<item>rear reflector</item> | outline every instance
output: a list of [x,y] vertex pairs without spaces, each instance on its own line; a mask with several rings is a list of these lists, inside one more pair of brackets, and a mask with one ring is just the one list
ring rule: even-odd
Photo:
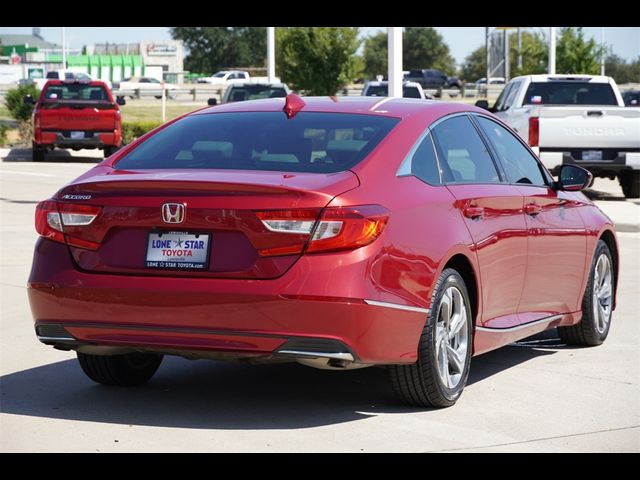
[[530,146],[538,146],[539,142],[539,117],[529,117],[529,137],[528,142]]
[[378,205],[368,205],[352,207],[331,207],[324,210],[321,217],[316,220],[318,210],[284,210],[255,212],[267,229],[273,232],[299,234],[298,240],[289,245],[258,250],[261,256],[272,256],[302,253],[306,244],[306,253],[319,253],[355,249],[372,243],[382,232],[389,218],[389,211]]
[[95,250],[99,247],[99,244],[79,238],[75,236],[65,235],[65,227],[81,227],[90,225],[100,212],[101,207],[86,205],[67,204],[53,201],[42,201],[36,207],[35,224],[37,233],[46,238],[62,243],[66,243],[72,246],[88,249]]

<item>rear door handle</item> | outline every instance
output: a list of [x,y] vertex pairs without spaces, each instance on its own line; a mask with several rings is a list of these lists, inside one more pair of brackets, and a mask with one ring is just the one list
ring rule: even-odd
[[465,217],[469,218],[474,219],[482,217],[484,212],[484,208],[479,206],[468,206],[463,209],[463,213]]
[[537,215],[542,211],[542,207],[534,203],[530,203],[530,204],[525,205],[524,209],[525,213],[531,216],[533,216]]

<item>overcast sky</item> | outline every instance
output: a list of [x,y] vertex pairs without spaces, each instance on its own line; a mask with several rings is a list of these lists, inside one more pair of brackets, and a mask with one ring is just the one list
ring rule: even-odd
[[[106,42],[124,43],[145,40],[161,41],[170,39],[169,27],[66,27],[66,35],[68,44],[73,48],[80,48],[86,44]],[[435,27],[443,36],[457,62],[461,63],[470,52],[484,43],[484,27]],[[640,56],[640,27],[605,27],[604,31],[606,44],[612,48],[614,53],[628,60],[633,60]],[[46,40],[61,44],[61,27],[42,27],[41,31],[42,35]],[[31,33],[31,27],[0,27],[0,33]],[[601,32],[601,27],[585,27],[588,36],[593,36],[599,43]],[[363,35],[368,35],[380,31],[384,31],[385,27],[361,27]]]

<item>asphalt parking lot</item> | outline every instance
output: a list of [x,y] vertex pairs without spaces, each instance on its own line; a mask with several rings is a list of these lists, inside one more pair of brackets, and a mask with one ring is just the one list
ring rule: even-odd
[[29,150],[0,151],[0,427],[0,452],[48,451],[115,452],[138,451],[310,451],[487,452],[590,451],[640,452],[640,323],[635,302],[640,296],[640,202],[625,200],[616,182],[597,179],[589,195],[620,225],[621,275],[617,308],[608,340],[598,348],[569,348],[561,344],[554,330],[473,359],[468,388],[454,407],[442,410],[421,410],[403,407],[396,402],[383,369],[374,368],[343,372],[321,371],[297,365],[246,366],[209,361],[166,358],[156,376],[145,386],[135,389],[108,388],[91,383],[80,370],[73,353],[56,351],[39,343],[35,337],[25,289],[36,235],[33,225],[34,205],[89,168],[100,152],[59,152],[46,163],[32,164]]

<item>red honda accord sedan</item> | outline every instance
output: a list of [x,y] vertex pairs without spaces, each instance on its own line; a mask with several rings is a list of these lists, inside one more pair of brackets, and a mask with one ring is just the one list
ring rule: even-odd
[[288,97],[216,106],[193,112],[150,132],[85,173],[36,207],[37,242],[28,291],[38,339],[56,348],[76,351],[82,369],[91,379],[102,384],[130,386],[149,381],[166,355],[252,362],[295,361],[318,368],[343,369],[387,365],[393,386],[402,400],[414,405],[444,407],[456,403],[467,381],[471,357],[555,326],[567,344],[596,345],[605,341],[612,321],[619,264],[617,243],[612,221],[579,191],[591,183],[590,173],[574,165],[564,165],[556,182],[518,135],[486,111],[460,104],[372,97],[336,98],[301,98],[291,93]]

